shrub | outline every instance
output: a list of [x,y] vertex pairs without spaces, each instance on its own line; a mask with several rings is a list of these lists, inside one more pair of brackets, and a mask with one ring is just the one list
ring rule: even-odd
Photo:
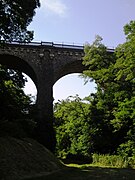
[[121,144],[117,150],[118,155],[119,155],[126,158],[129,157],[131,157],[135,155],[135,143],[132,141],[130,140],[126,142],[122,144]]
[[99,166],[106,166],[113,167],[122,168],[135,167],[135,157],[128,157],[126,158],[119,155],[103,155],[93,154],[92,159],[93,157],[93,164]]

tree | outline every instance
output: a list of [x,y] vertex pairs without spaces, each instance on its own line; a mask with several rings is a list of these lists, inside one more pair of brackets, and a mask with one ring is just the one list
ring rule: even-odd
[[[21,72],[12,70],[2,66],[0,64],[0,100],[1,104],[0,109],[0,127],[3,131],[2,125],[3,123],[16,121],[17,120],[30,118],[29,115],[30,109],[30,105],[31,101],[29,96],[26,96],[23,90],[21,89],[24,87],[25,83],[25,79]],[[9,41],[11,42],[15,40],[18,41],[23,41],[28,42],[32,40],[33,38],[33,31],[28,31],[27,28],[35,14],[35,9],[40,6],[39,0],[27,0],[23,1],[13,0],[3,0],[1,1],[0,2],[0,38],[1,42],[0,43]],[[23,123],[24,125],[24,120]]]
[[92,45],[88,44],[85,47],[85,55],[83,61],[83,65],[85,65],[87,70],[85,70],[82,76],[86,82],[94,80],[97,85],[97,92],[86,98],[88,103],[87,103],[82,100],[77,96],[73,98],[69,98],[56,104],[54,109],[55,113],[56,122],[55,127],[56,125],[57,152],[60,157],[66,156],[71,153],[72,154],[80,154],[87,155],[93,152],[104,154],[108,153],[113,154],[117,152],[120,154],[124,154],[124,156],[133,156],[135,153],[134,149],[135,149],[135,100],[135,22],[132,21],[124,27],[126,38],[126,42],[118,46],[114,52],[110,52],[105,45],[102,44],[102,38],[98,35]]
[[57,143],[56,147],[57,155],[61,158],[65,158],[70,154],[74,155],[78,155],[89,156],[91,153],[92,141],[90,141],[90,131],[94,131],[94,129],[92,129],[91,130],[89,121],[90,121],[88,114],[89,114],[89,108],[90,104],[85,103],[84,101],[77,96],[73,97],[69,97],[65,100],[62,100],[62,101],[55,104],[54,109],[55,122],[56,136]]
[[30,102],[30,97],[25,95],[23,90],[22,89],[24,86],[25,80],[21,73],[17,71],[16,72],[12,70],[7,69],[1,66],[0,67],[0,100],[1,104],[0,109],[0,120],[9,120],[11,121],[17,118],[24,118],[23,115],[27,113],[29,106]]
[[31,100],[30,96],[25,95],[25,94],[22,88],[23,88],[26,80],[25,79],[19,71],[10,70],[1,66],[0,67],[0,103],[1,101],[0,110],[0,136],[6,135],[15,137],[20,138],[28,136],[32,136],[33,131],[35,124],[32,113],[33,106],[31,104]]
[[13,0],[4,0],[0,1],[0,40],[5,41],[15,41],[13,40],[22,41],[31,41],[33,38],[33,31],[29,31],[27,30],[27,26],[31,23],[32,19],[35,14],[35,9],[40,6],[39,0],[27,0],[23,1]]
[[114,66],[114,69],[116,73],[116,77],[115,78],[121,87],[119,91],[121,98],[119,97],[117,92],[115,98],[117,99],[118,103],[118,107],[114,112],[115,118],[112,122],[116,129],[116,131],[123,129],[126,131],[125,141],[123,143],[120,147],[120,149],[127,147],[130,149],[129,154],[127,151],[127,155],[132,156],[135,152],[134,153],[135,145],[135,135],[134,137],[135,131],[135,82],[135,21],[130,21],[130,23],[125,25],[124,27],[124,31],[126,36],[126,42],[118,46],[116,50],[116,58],[117,58],[116,62]]
[[129,140],[135,141],[134,136],[135,128],[134,129],[135,118],[135,70],[135,21],[131,21],[130,23],[124,26],[124,30],[126,37],[126,42],[122,44],[117,47],[114,53],[108,52],[106,47],[101,43],[102,39],[98,36],[95,41],[92,45],[86,45],[85,50],[85,55],[83,63],[87,68],[89,70],[84,71],[83,77],[87,80],[95,80],[97,87],[97,92],[95,96],[97,104],[96,105],[97,107],[104,110],[102,116],[104,120],[110,127],[110,134],[108,134],[113,140],[114,138],[113,144],[115,152],[117,148],[121,143],[125,143]]

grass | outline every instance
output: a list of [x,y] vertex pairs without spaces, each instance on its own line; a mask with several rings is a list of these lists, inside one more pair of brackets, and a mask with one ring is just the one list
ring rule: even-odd
[[[78,165],[74,164],[64,165],[58,161],[54,155],[47,150],[42,145],[31,139],[17,139],[10,137],[1,137],[0,140],[0,180],[98,180],[135,180],[135,169],[118,168],[97,167],[90,164]],[[100,161],[99,160],[99,156],[96,156],[96,162]],[[108,161],[108,159],[104,162]],[[101,165],[101,160],[100,163]]]
[[107,154],[103,155],[97,154],[93,154],[92,159],[93,159],[93,163],[91,164],[98,166],[107,167],[105,166],[109,167],[124,168],[135,168],[135,157],[123,157],[119,155],[111,155]]
[[62,168],[64,169],[52,173],[45,176],[46,175],[42,175],[25,179],[24,180],[68,180],[112,180],[135,180],[135,170],[130,168],[125,168],[128,167],[123,158],[119,156],[113,155],[100,155],[94,154],[93,157],[93,163],[91,164],[85,164],[81,165],[77,164],[65,164],[65,168]]

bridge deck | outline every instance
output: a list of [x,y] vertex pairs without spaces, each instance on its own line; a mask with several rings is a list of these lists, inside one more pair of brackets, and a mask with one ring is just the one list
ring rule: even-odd
[[[7,44],[12,45],[17,45],[32,46],[46,46],[52,48],[57,47],[55,48],[71,49],[84,50],[85,45],[78,45],[73,43],[73,44],[58,43],[50,42],[43,42],[45,41],[37,42],[33,42],[35,41],[29,42],[22,42],[14,41],[12,42],[7,42]],[[114,52],[114,48],[107,48],[107,51],[112,52]]]

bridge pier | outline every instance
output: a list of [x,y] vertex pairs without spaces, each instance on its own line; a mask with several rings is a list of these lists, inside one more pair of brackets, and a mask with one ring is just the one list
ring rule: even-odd
[[54,124],[53,119],[54,121],[53,114],[53,78],[52,65],[50,69],[48,65],[46,71],[40,72],[39,76],[38,77],[38,81],[37,92],[38,90],[37,99],[37,127],[35,131],[36,133],[36,137],[38,141],[49,149],[49,150],[54,151],[56,142],[55,138],[55,134],[53,126]]
[[[36,133],[36,137],[39,142],[49,149],[49,150],[54,151],[55,147],[56,140],[55,139],[55,134],[53,126],[53,105],[52,96],[48,97],[49,93],[46,93],[46,96],[41,96],[42,99],[44,99],[38,102],[40,103],[37,103],[37,117],[38,115],[37,122]],[[45,100],[48,99],[48,101]],[[38,96],[40,96],[39,94]],[[44,100],[44,102],[42,101]]]

